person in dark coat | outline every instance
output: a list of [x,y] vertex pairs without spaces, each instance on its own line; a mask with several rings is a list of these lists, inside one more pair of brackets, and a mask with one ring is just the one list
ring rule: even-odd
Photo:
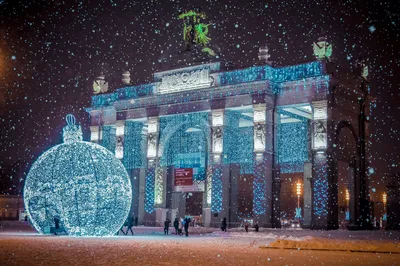
[[128,235],[130,229],[132,235],[134,235],[132,228],[134,225],[134,217],[131,215],[128,219],[127,225],[127,229],[125,233],[123,234]]
[[259,230],[259,226],[257,222],[254,227],[256,232],[260,231]]
[[248,232],[249,225],[246,223],[245,226],[245,231]]
[[164,235],[168,235],[169,231],[169,226],[171,222],[169,219],[166,219],[165,223],[164,221]]
[[188,232],[189,234],[188,229],[191,221],[192,220],[188,217],[184,219],[184,223],[185,221],[184,225],[185,233],[186,237],[188,237]]
[[137,215],[134,219],[135,225],[136,228],[138,225],[138,218]]
[[226,232],[227,227],[227,223],[226,218],[223,218],[222,222],[221,223],[221,230],[225,232]]
[[54,217],[55,228],[54,235],[57,235],[57,231],[60,227],[59,224],[60,223],[60,219],[58,217]]
[[174,225],[176,235],[178,235],[179,226],[179,222],[178,218],[175,218],[175,220],[173,224],[173,227]]

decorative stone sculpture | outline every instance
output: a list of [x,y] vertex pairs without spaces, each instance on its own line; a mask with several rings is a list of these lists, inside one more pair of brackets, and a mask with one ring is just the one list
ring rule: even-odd
[[332,55],[332,44],[331,44],[328,42],[326,37],[320,37],[319,39],[318,37],[318,42],[313,44],[314,55],[315,55],[317,59],[321,60],[322,59],[330,59],[330,58]]
[[216,153],[222,153],[222,128],[220,127],[216,127],[213,133],[213,152]]
[[269,50],[267,46],[264,46],[259,48],[259,52],[258,57],[261,63],[262,62],[264,64],[271,65],[272,63],[272,61],[269,61],[269,58],[272,56],[269,54]]
[[265,151],[265,144],[266,134],[265,129],[263,124],[257,124],[255,125],[254,138],[254,147],[255,151],[259,151],[261,152]]
[[121,81],[124,83],[122,84],[129,85],[131,80],[130,75],[131,75],[129,71],[125,71],[126,72],[123,72]]
[[93,85],[93,93],[95,94],[104,93],[108,91],[108,83],[109,82],[105,81],[105,76],[102,74],[101,74],[94,80]]

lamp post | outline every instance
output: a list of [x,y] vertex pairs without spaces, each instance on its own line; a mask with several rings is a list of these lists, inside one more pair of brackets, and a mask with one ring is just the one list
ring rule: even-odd
[[346,207],[346,215],[345,220],[350,220],[349,204],[350,198],[350,193],[348,188],[346,188],[345,191]]
[[383,208],[384,206],[384,213],[386,213],[387,198],[387,195],[385,191],[382,196],[383,206],[384,204]]
[[298,206],[296,207],[300,208],[300,202],[301,188],[301,184],[299,181],[296,185],[296,192],[298,199]]
[[302,185],[299,180],[296,185],[297,204],[296,213],[295,219],[296,217],[299,220],[301,220],[301,212],[300,203],[301,189],[301,185]]

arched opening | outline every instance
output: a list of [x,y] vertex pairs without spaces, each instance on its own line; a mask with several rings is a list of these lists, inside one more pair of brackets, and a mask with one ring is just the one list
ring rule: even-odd
[[349,225],[354,223],[356,205],[355,200],[357,192],[356,185],[356,167],[358,159],[357,156],[357,138],[354,129],[350,123],[346,121],[342,121],[337,127],[334,148],[334,158],[336,158],[337,198],[338,217],[337,215],[339,229],[344,229]]
[[160,117],[160,130],[162,133],[160,140],[159,161],[159,165],[165,173],[166,191],[165,206],[168,211],[167,215],[169,219],[181,218],[188,216],[199,223],[202,221],[202,214],[203,208],[206,198],[206,187],[207,171],[209,164],[209,126],[207,122],[208,113],[194,113],[189,114]]

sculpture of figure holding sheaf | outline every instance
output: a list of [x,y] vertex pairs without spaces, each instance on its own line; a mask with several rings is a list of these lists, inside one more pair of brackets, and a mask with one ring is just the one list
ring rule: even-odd
[[327,137],[327,131],[326,127],[325,122],[324,120],[316,120],[314,126],[314,147],[317,148],[324,148],[326,147]]
[[220,127],[216,127],[213,133],[213,152],[222,152],[222,128]]
[[116,149],[115,153],[117,158],[119,158],[119,159],[123,157],[123,139],[120,135],[119,137],[118,135],[116,145]]
[[254,145],[256,150],[264,150],[265,148],[265,143],[266,135],[265,128],[263,124],[257,124],[255,127],[255,141]]
[[151,157],[155,157],[156,155],[156,138],[155,134],[151,133],[149,133],[148,136],[148,156]]

